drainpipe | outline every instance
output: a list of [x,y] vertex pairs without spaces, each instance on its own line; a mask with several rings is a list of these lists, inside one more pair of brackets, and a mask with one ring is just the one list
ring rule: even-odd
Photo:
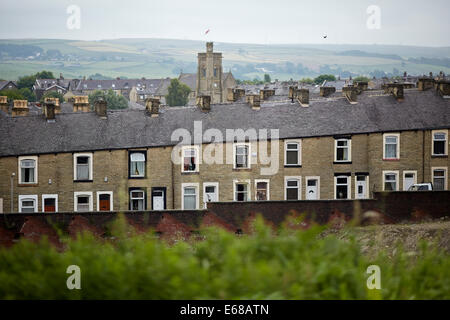
[[[174,211],[175,207],[175,194],[174,177],[174,164],[172,160],[171,162],[171,176],[172,192],[172,208]],[[173,152],[173,149],[172,150]]]
[[13,193],[14,195],[13,190],[13,188],[15,173],[12,173],[11,176],[11,190],[10,207],[10,213],[13,213],[14,211],[14,204]]
[[425,130],[423,130],[422,133],[423,140],[422,143],[422,183],[425,183],[425,150]]

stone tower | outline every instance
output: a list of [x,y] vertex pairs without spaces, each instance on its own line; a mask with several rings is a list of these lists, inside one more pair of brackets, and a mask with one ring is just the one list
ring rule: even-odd
[[222,53],[213,52],[213,42],[206,42],[206,53],[198,53],[197,85],[196,96],[207,95],[211,96],[211,103],[219,103],[224,102],[222,78],[223,77],[222,60]]

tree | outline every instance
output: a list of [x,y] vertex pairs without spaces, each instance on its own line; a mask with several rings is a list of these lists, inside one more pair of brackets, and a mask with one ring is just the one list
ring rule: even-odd
[[95,103],[99,98],[103,98],[107,103],[107,108],[110,109],[124,109],[128,108],[128,103],[127,99],[123,96],[122,95],[118,95],[111,89],[106,92],[99,90],[97,90],[93,92],[89,95],[89,102],[92,107],[93,107]]
[[325,80],[328,81],[336,81],[336,79],[334,75],[328,74],[323,74],[325,75],[321,75],[315,78],[314,81],[315,84],[322,84]]
[[169,87],[168,88],[168,95],[166,95],[166,103],[170,106],[183,106],[187,104],[188,102],[188,97],[191,91],[191,90],[188,86],[183,83],[182,83],[176,79],[172,79]]
[[264,82],[266,83],[270,83],[271,82],[271,78],[269,74],[265,74],[264,77]]
[[36,75],[28,75],[30,76],[26,76],[20,77],[17,83],[19,89],[26,88],[32,90],[33,86],[35,83],[36,79]]
[[355,78],[354,77],[353,82],[368,82],[371,80],[367,77],[363,76],[359,76]]
[[52,91],[45,93],[41,98],[40,102],[44,104],[45,98],[58,98],[60,103],[62,103],[64,102],[64,98],[62,94],[55,91]]
[[35,74],[36,79],[55,79],[55,78],[52,72],[50,71],[44,71],[46,70],[39,72]]
[[27,100],[32,102],[36,101],[36,96],[34,92],[28,88],[21,88],[23,89],[19,89],[20,94]]
[[314,84],[314,79],[310,78],[303,78],[299,81],[302,83],[310,84]]
[[3,90],[1,91],[0,92],[0,96],[7,96],[8,100],[8,101],[17,100],[25,100],[25,97],[21,94],[19,90]]

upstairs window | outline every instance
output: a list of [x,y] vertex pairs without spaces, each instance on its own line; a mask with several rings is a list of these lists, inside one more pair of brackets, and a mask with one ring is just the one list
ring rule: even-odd
[[447,132],[441,131],[437,132],[432,132],[433,138],[433,142],[432,146],[433,150],[432,155],[440,156],[445,155],[447,155]]
[[300,159],[300,142],[292,141],[287,141],[285,144],[285,165],[288,166],[298,166],[301,164]]
[[383,158],[387,160],[399,159],[400,157],[400,152],[399,145],[400,135],[398,134],[387,134],[383,136],[385,137],[384,138]]
[[133,152],[131,153],[130,154],[130,163],[129,174],[130,178],[141,178],[145,177],[145,170],[146,160],[145,153],[141,152]]
[[247,144],[236,144],[234,149],[235,153],[234,162],[235,160],[234,167],[234,168],[239,169],[251,168],[250,167],[249,158],[250,146]]
[[74,154],[74,180],[77,181],[92,181],[93,174],[92,173],[92,154]]
[[351,160],[351,140],[349,139],[336,139],[335,142],[335,162],[350,162]]
[[198,172],[199,168],[198,167],[198,149],[195,147],[186,147],[182,149],[183,158],[182,171],[183,172]]
[[29,157],[25,158],[20,156],[19,161],[19,167],[20,165],[19,174],[19,183],[22,184],[36,184],[37,182],[37,157]]

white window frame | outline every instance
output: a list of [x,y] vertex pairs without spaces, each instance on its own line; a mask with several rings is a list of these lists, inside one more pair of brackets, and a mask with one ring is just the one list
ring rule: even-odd
[[409,191],[406,188],[405,179],[406,181],[406,174],[414,174],[414,184],[417,184],[417,171],[413,170],[406,170],[404,171],[403,172],[403,181],[402,190],[405,191]]
[[100,211],[100,195],[101,195],[105,194],[110,196],[110,211],[114,211],[113,208],[113,191],[99,191],[96,193],[97,199],[97,211]]
[[[352,181],[351,176],[347,175],[339,175],[334,177],[334,199],[337,200],[351,200],[352,198],[351,189]],[[347,199],[337,199],[337,191],[336,193],[337,185],[337,179],[339,178],[347,178]]]
[[[339,162],[344,163],[351,162],[352,160],[352,139],[344,138],[340,138],[338,139],[334,139],[334,162]],[[347,143],[348,155],[348,159],[346,160],[337,160],[337,156],[338,142],[341,141],[346,141]],[[342,148],[344,147],[340,147],[338,148]]]
[[[18,184],[20,184],[33,185],[38,184],[38,157],[36,156],[20,156],[22,157],[18,157]],[[21,161],[23,160],[33,160],[35,161],[34,176],[34,182],[23,182],[22,179]]]
[[[284,151],[285,149],[284,156],[284,166],[288,167],[291,166],[301,166],[302,161],[302,140],[300,139],[296,139],[298,140],[286,140],[284,144]],[[297,164],[288,164],[287,161],[287,152],[290,151],[294,151],[292,150],[288,150],[287,147],[288,144],[297,144],[298,148],[297,150],[298,156]]]
[[3,212],[3,198],[0,198],[0,214],[4,213]]
[[[146,174],[146,162],[147,158],[146,153],[145,151],[130,151],[129,154],[129,176],[131,178],[145,178]],[[132,162],[143,162],[144,164],[144,171],[142,175],[137,175],[131,174],[131,170]],[[144,160],[142,161],[132,161],[132,156],[135,154],[141,154],[144,158]]]
[[238,202],[242,202],[237,200],[236,195],[237,187],[236,189],[237,184],[247,184],[248,189],[247,192],[247,200],[243,202],[246,202],[251,201],[251,193],[252,195],[251,186],[251,180],[249,179],[242,179],[238,180],[233,180],[233,201]]
[[[217,182],[204,182],[203,185],[203,202],[205,210],[207,207],[206,194],[206,187],[210,187],[211,186],[215,187],[217,196],[217,202],[219,202],[219,183]],[[184,200],[184,197],[183,198]]]
[[[128,195],[129,199],[129,210],[135,212],[140,210],[132,210],[132,203],[133,199],[138,200],[142,200],[143,202],[143,207],[142,211],[145,211],[146,209],[146,205],[147,201],[146,198],[147,194],[146,193],[146,189],[143,187],[138,187],[138,188],[130,190],[129,191]],[[131,196],[133,192],[142,192],[143,194],[142,198],[132,198],[132,196]]]
[[77,208],[78,202],[78,197],[81,196],[88,196],[89,198],[89,212],[95,211],[93,209],[93,192],[89,191],[83,191],[81,192],[74,192],[74,212],[78,212]]
[[[199,164],[200,150],[199,146],[195,145],[190,145],[188,146],[182,146],[181,151],[181,172],[184,173],[194,173],[199,172]],[[186,150],[191,150],[189,149],[194,149],[196,154],[195,159],[195,170],[191,171],[188,171],[184,170],[184,154]]]
[[[181,206],[182,210],[185,210],[184,205],[184,198],[185,194],[184,192],[186,187],[191,188],[195,188],[196,202],[196,208],[192,210],[198,210],[199,208],[199,183],[182,183],[181,188],[181,196],[182,194],[181,201]],[[190,208],[189,210],[191,210]]]
[[[255,201],[270,201],[270,179],[255,179],[254,182],[254,197]],[[267,193],[266,191],[267,199],[265,200],[257,200],[257,190],[258,192],[257,185],[259,183],[267,183]]]
[[45,199],[55,199],[55,213],[59,212],[58,211],[58,194],[42,194],[42,211],[44,214],[45,210]]
[[[400,133],[387,133],[383,134],[383,160],[399,160],[400,158]],[[396,156],[396,158],[386,158],[386,138],[389,137],[393,137],[393,136],[397,137]]]
[[[249,143],[233,143],[233,169],[242,170],[251,169],[251,144]],[[246,146],[248,147],[248,151],[247,158],[248,156],[247,163],[247,167],[243,167],[239,168],[237,167],[236,156],[236,148],[241,146]]]
[[[432,152],[432,156],[447,156],[448,154],[448,130],[433,130],[432,133],[432,142],[431,146]],[[434,135],[438,133],[440,133],[445,135],[445,143],[444,154],[435,154],[434,151],[434,144],[435,140]]]
[[431,170],[431,181],[433,184],[433,191],[434,189],[434,171],[437,170],[444,170],[444,190],[448,190],[448,167],[432,167]]
[[302,198],[302,177],[300,176],[285,176],[284,179],[284,200],[287,201],[287,184],[288,180],[298,180],[298,199],[296,200],[301,200]]
[[387,171],[383,171],[382,176],[382,190],[385,191],[385,182],[386,182],[385,178],[386,174],[395,174],[396,176],[396,190],[392,190],[394,191],[398,191],[400,190],[399,186],[400,182],[399,177],[399,171],[385,170]]
[[320,176],[306,176],[305,179],[305,200],[307,200],[307,193],[306,195],[307,190],[307,186],[308,180],[317,180],[318,185],[317,186],[317,200],[320,200]]
[[[73,158],[73,165],[74,169],[73,174],[73,180],[76,181],[93,181],[93,153],[74,153]],[[77,177],[77,158],[79,157],[88,157],[89,173],[89,179],[87,180],[78,180]]]
[[22,201],[28,199],[33,199],[34,201],[34,213],[40,212],[38,210],[38,195],[19,195],[18,198],[18,202],[19,202],[18,206],[19,210],[19,213],[22,213]]

